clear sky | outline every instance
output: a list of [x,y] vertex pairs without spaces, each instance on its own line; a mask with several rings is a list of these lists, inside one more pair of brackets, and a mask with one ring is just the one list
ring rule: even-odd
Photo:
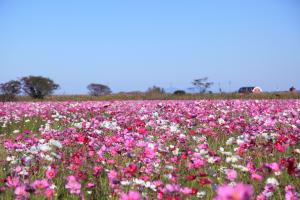
[[109,0],[105,1],[79,0],[0,0],[0,83],[28,75],[40,75],[48,77],[60,84],[61,88],[57,93],[74,94],[83,94],[87,92],[86,86],[93,82],[108,84],[114,92],[144,90],[153,85],[183,89],[189,88],[193,79],[206,76],[215,83],[211,90],[218,91],[219,85],[224,91],[236,90],[241,86],[261,86],[265,91],[286,90],[292,85],[300,90],[300,0],[157,0]]

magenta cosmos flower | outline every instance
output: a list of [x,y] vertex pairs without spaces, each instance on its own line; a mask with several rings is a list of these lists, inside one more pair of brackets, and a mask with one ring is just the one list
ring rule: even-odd
[[238,185],[233,186],[229,185],[225,185],[218,187],[217,192],[217,196],[213,199],[216,200],[248,200],[250,199],[252,194],[253,194],[253,190],[252,186],[241,183],[236,184]]

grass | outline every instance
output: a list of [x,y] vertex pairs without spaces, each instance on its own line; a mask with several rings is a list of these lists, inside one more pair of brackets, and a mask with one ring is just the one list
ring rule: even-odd
[[188,93],[183,95],[179,95],[164,93],[150,93],[134,92],[132,93],[120,93],[95,97],[97,96],[81,95],[58,95],[48,96],[43,99],[33,99],[28,96],[20,96],[16,98],[16,101],[101,101],[124,100],[191,100],[214,99],[300,99],[300,93],[282,92],[274,92],[270,93],[266,92],[257,94],[251,93],[247,94],[233,93],[226,93],[204,94],[194,94]]

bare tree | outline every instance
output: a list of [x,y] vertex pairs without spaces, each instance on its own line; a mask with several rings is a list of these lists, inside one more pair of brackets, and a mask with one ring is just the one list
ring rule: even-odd
[[15,100],[17,95],[21,92],[21,85],[20,81],[12,80],[11,81],[1,84],[0,85],[0,92],[1,100],[6,101],[13,101]]
[[111,94],[111,89],[107,86],[102,84],[92,83],[88,85],[87,88],[89,90],[89,94],[93,96],[99,96]]
[[210,88],[213,84],[213,82],[208,82],[208,78],[207,77],[203,77],[205,78],[195,79],[192,83],[193,85],[198,88],[200,93],[205,93],[209,87]]

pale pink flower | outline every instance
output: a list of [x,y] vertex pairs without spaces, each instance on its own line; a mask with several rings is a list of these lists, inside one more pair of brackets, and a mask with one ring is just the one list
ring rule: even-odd
[[180,188],[180,192],[187,195],[192,193],[192,189],[188,188],[189,187],[185,187],[181,189]]
[[237,177],[237,172],[233,169],[230,169],[226,170],[226,173],[227,177],[226,178],[231,181],[234,181]]
[[234,186],[229,185],[225,185],[218,187],[217,192],[217,196],[213,199],[216,200],[250,200],[252,193],[253,195],[253,190],[252,186],[240,183]]
[[80,182],[77,181],[75,176],[68,176],[67,179],[67,183],[65,187],[71,192],[69,193],[76,194],[80,194],[81,186]]
[[44,195],[48,198],[52,198],[54,195],[54,191],[55,193],[54,189],[48,188],[44,191]]
[[141,198],[141,196],[139,192],[133,191],[129,191],[129,192],[128,194],[124,193],[121,194],[121,198],[119,199],[124,200],[140,200]]
[[256,173],[252,173],[251,176],[251,178],[258,181],[262,181],[263,179],[264,178],[260,175]]
[[47,180],[45,179],[41,179],[43,180],[36,180],[32,183],[32,187],[35,189],[44,189],[50,186],[49,185],[49,184]]
[[14,192],[16,195],[20,196],[24,196],[28,195],[28,192],[26,192],[26,187],[27,186],[24,185],[20,186],[16,187],[16,188]]
[[278,163],[274,162],[270,164],[265,165],[274,171],[275,172],[276,172],[280,171],[280,167],[279,167]]
[[19,184],[19,177],[14,177],[8,176],[6,180],[7,182],[6,183],[8,187],[13,187],[14,188],[18,186]]
[[146,147],[144,151],[145,156],[148,158],[153,159],[155,156],[155,152],[152,148]]
[[116,179],[118,174],[117,171],[113,170],[110,170],[108,174],[108,177],[111,182]]
[[294,186],[290,185],[289,185],[285,187],[285,193],[286,191],[285,196],[285,200],[299,200],[299,195],[296,190]]

